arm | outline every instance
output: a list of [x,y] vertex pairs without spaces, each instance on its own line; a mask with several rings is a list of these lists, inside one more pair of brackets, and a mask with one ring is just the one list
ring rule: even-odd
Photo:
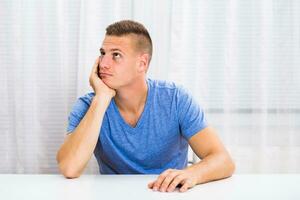
[[217,136],[215,130],[209,127],[208,127],[193,136],[189,139],[189,143],[194,152],[199,157],[203,159],[201,161],[187,168],[187,170],[191,170],[191,172],[195,175],[196,179],[196,184],[205,183],[211,181],[225,178],[230,177],[233,173],[235,169],[234,163],[229,154]]
[[80,176],[92,155],[98,140],[99,132],[101,127],[104,114],[110,102],[112,97],[115,95],[115,91],[107,87],[101,80],[98,76],[97,70],[99,59],[97,59],[94,65],[90,78],[90,83],[94,90],[96,94],[93,99],[91,104],[87,112],[79,124],[73,132],[66,137],[65,141],[60,148],[57,153],[57,160],[60,172],[67,178],[75,178]]
[[197,184],[205,183],[211,181],[225,178],[230,176],[234,173],[235,166],[230,156],[224,147],[212,128],[208,127],[199,132],[193,136],[189,139],[189,143],[191,147],[198,157],[202,158],[201,161],[182,170],[169,169],[165,171],[159,176],[157,180],[149,184],[149,188],[156,190],[165,191],[174,191],[179,184],[183,185],[182,186],[179,191],[183,192]]

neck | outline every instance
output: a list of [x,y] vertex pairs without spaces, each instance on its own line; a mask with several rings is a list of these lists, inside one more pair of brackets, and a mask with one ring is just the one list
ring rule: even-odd
[[116,95],[114,98],[115,102],[119,109],[123,111],[128,112],[138,113],[142,107],[144,107],[147,97],[148,88],[147,85],[145,78],[141,78],[128,85],[124,86],[120,88],[116,91]]

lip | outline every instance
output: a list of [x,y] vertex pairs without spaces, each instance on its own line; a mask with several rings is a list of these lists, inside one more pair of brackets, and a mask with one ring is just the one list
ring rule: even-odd
[[100,72],[100,76],[112,76],[112,74],[104,73]]

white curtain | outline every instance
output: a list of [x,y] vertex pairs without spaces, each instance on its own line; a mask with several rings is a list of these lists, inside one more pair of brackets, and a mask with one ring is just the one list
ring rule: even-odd
[[[148,28],[154,43],[154,53],[148,76],[155,79],[165,79],[182,84],[192,92],[206,112],[209,123],[217,129],[220,137],[237,164],[237,173],[300,173],[300,9],[300,0],[257,0],[247,1],[239,0],[217,1],[196,0],[192,1],[173,0],[159,1],[116,0],[112,1],[96,0],[83,1],[75,0],[0,0],[0,120],[0,173],[58,173],[55,157],[57,151],[64,139],[67,122],[67,117],[76,98],[91,90],[88,83],[88,77],[104,35],[106,26],[117,20],[132,19],[141,22]],[[85,173],[99,173],[95,159],[92,159]]]

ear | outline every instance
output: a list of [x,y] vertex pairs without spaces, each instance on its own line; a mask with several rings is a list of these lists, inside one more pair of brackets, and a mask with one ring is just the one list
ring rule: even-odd
[[141,54],[140,57],[138,71],[140,72],[144,72],[146,73],[148,68],[149,60],[149,54],[145,53]]

